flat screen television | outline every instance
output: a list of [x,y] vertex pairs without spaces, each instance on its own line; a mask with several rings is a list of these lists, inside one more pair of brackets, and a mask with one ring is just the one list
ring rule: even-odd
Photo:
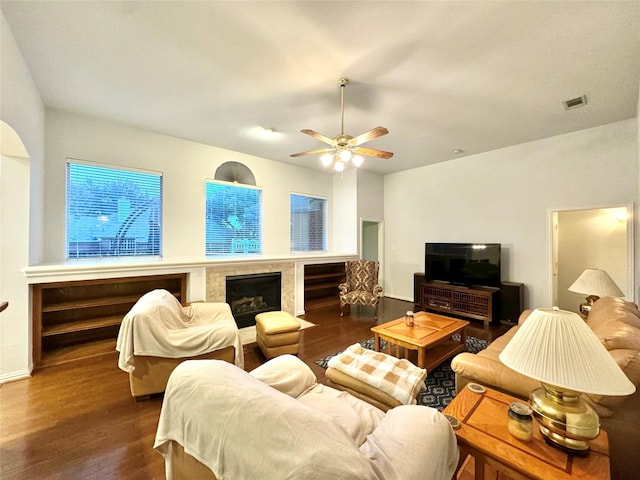
[[431,281],[441,281],[456,285],[471,286],[483,286],[500,288],[501,284],[500,268],[501,254],[501,244],[491,243],[425,243],[425,279]]

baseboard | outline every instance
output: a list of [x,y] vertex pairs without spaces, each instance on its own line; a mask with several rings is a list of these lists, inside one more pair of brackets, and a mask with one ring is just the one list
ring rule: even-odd
[[4,375],[0,375],[0,384],[20,380],[31,377],[31,371],[27,370],[12,372],[9,374]]
[[395,295],[391,294],[386,294],[386,293],[382,296],[388,298],[405,301],[412,303],[413,303],[413,298],[409,297]]

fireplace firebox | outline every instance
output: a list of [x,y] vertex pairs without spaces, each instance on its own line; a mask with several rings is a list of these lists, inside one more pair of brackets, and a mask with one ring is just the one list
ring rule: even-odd
[[226,301],[230,306],[238,328],[242,328],[255,325],[255,316],[260,313],[271,311],[277,311],[281,309],[281,272],[230,276],[226,276]]

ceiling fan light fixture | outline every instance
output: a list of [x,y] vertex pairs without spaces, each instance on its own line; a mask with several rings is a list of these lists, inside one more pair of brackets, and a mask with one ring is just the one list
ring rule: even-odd
[[350,150],[345,148],[340,151],[339,155],[340,159],[342,162],[346,162],[350,161],[353,155],[353,154]]
[[360,167],[363,163],[364,159],[362,156],[358,155],[354,155],[352,158],[352,162],[356,167]]
[[334,170],[337,172],[343,172],[345,167],[343,162],[339,161],[336,161],[334,166]]
[[331,154],[328,153],[323,155],[320,158],[322,164],[326,167],[330,166],[332,164],[334,156]]

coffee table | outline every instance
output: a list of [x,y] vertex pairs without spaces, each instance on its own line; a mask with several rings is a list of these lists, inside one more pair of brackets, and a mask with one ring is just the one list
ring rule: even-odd
[[487,388],[484,393],[475,393],[465,386],[442,412],[457,418],[462,425],[455,432],[461,453],[459,465],[463,465],[468,454],[475,460],[474,473],[476,479],[493,478],[510,478],[516,480],[540,479],[567,480],[571,479],[594,480],[609,480],[610,476],[608,438],[606,433],[602,429],[597,438],[590,442],[591,449],[587,457],[573,456],[559,449],[547,445],[534,421],[534,432],[533,439],[527,442],[516,439],[508,431],[508,407],[511,402],[523,402],[521,399]]
[[[470,322],[431,313],[417,312],[414,315],[414,327],[406,326],[404,317],[379,325],[372,327],[371,330],[374,334],[374,351],[380,351],[380,338],[387,341],[387,354],[400,357],[400,346],[404,348],[404,358],[408,358],[409,350],[417,350],[417,365],[421,368],[425,368],[428,372],[448,358],[458,353],[466,350],[466,328]],[[455,341],[450,337],[456,333],[460,333],[460,341]],[[395,355],[392,352],[391,345],[395,345]]]

